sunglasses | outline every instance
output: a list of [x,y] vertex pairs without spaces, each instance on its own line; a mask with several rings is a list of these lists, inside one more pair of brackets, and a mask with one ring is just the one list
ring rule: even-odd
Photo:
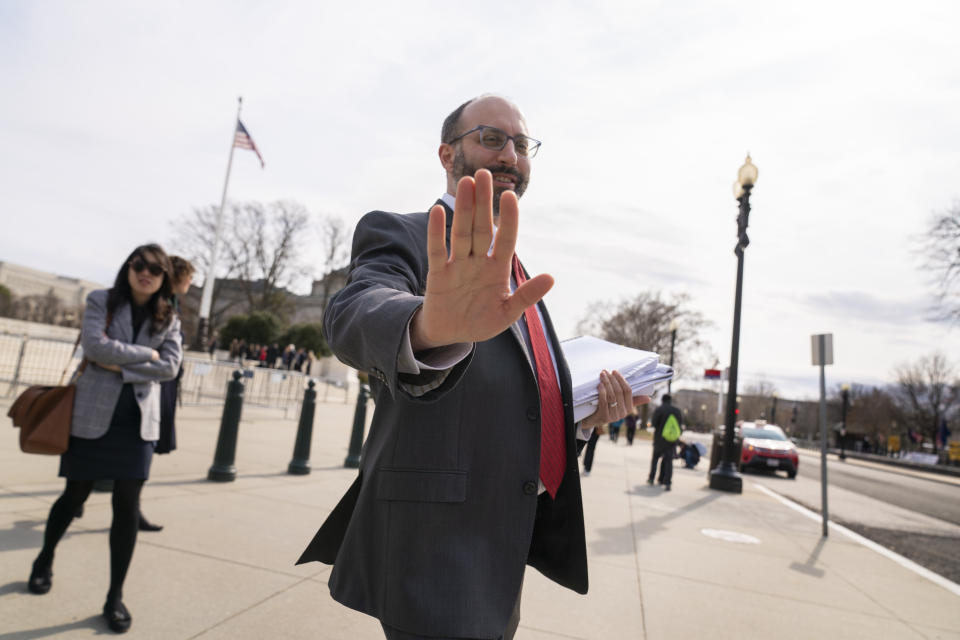
[[161,276],[165,271],[162,265],[154,262],[150,262],[138,257],[129,263],[130,268],[137,273],[142,273],[146,268],[152,276]]

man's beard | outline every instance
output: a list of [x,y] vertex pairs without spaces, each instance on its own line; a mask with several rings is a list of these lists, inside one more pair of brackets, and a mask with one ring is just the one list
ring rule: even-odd
[[500,197],[506,191],[513,191],[519,199],[525,191],[529,179],[523,175],[516,168],[503,165],[492,165],[485,167],[477,167],[467,164],[462,148],[458,148],[454,159],[453,174],[456,183],[464,176],[473,177],[480,168],[485,168],[493,174],[498,173],[510,175],[516,180],[515,187],[511,189],[494,185],[493,200],[493,211],[495,220],[499,218]]

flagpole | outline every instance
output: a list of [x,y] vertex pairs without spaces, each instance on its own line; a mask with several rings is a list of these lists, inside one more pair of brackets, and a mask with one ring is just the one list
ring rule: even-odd
[[221,242],[221,235],[222,223],[235,146],[235,140],[242,107],[242,95],[238,99],[238,110],[231,137],[231,141],[225,178],[220,206],[217,213],[214,241],[210,256],[209,264],[203,288],[199,316],[197,342],[201,349],[206,350],[211,337],[210,324],[211,309],[217,258]]

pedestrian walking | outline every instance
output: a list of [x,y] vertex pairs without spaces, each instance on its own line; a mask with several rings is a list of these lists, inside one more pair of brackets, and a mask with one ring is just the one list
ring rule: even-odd
[[601,425],[594,429],[584,449],[583,464],[583,476],[589,476],[592,470],[596,446],[599,439],[599,436],[603,434],[604,427]]
[[[653,451],[650,473],[648,477],[648,484],[653,484],[657,471],[658,462],[662,457],[662,462],[657,480],[667,491],[671,490],[673,460],[675,453],[675,446],[682,429],[682,414],[679,409],[671,405],[671,398],[670,394],[663,394],[661,405],[653,412],[652,423],[654,428]],[[675,428],[675,434],[671,433]]]
[[636,431],[639,418],[635,406],[628,415],[624,419],[625,429],[628,446],[632,446]]
[[619,436],[620,430],[625,420],[621,419],[610,423],[608,426],[610,433],[610,440],[615,444],[617,443]]
[[149,473],[155,443],[159,436],[160,382],[175,377],[182,359],[180,323],[171,305],[171,264],[162,247],[153,244],[137,247],[121,265],[112,289],[92,291],[87,298],[80,339],[87,365],[77,381],[68,450],[61,456],[59,475],[67,480],[63,494],[52,505],[46,525],[42,549],[33,564],[28,581],[29,592],[45,595],[52,587],[52,568],[56,546],[98,480],[113,480],[113,517],[109,536],[110,556],[110,583],[102,613],[110,629],[119,633],[129,629],[133,618],[123,602],[122,590],[137,539],[140,490]]

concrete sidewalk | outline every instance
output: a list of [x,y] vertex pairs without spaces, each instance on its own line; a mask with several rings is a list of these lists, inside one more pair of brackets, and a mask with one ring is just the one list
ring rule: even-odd
[[[591,587],[584,597],[555,586],[531,569],[526,575],[519,637],[524,640],[654,638],[960,638],[960,596],[836,531],[821,539],[820,524],[777,500],[746,478],[743,495],[723,494],[706,489],[706,472],[676,469],[671,493],[646,484],[651,444],[639,439],[632,448],[601,438],[591,476],[583,478]],[[310,476],[287,475],[297,423],[279,411],[245,407],[237,455],[238,479],[231,483],[207,482],[220,420],[220,407],[185,407],[178,419],[178,451],[154,458],[152,477],[143,491],[143,512],[166,528],[160,533],[141,533],[125,589],[125,601],[134,617],[130,638],[259,638],[382,639],[378,622],[334,603],[325,586],[330,567],[315,563],[297,568],[292,564],[357,472],[343,468],[353,411],[353,404],[318,404]],[[99,616],[108,584],[109,495],[94,493],[58,548],[52,592],[42,597],[26,592],[29,567],[39,548],[49,507],[62,488],[57,458],[21,454],[16,446],[16,432],[8,427],[0,452],[0,639],[85,638],[110,633]],[[4,415],[10,400],[0,402]]]

